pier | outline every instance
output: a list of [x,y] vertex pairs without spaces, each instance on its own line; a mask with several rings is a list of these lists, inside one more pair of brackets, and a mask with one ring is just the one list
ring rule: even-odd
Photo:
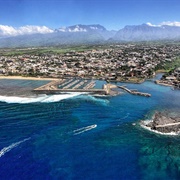
[[152,95],[148,93],[139,92],[136,90],[131,90],[124,86],[116,86],[119,88],[124,90],[129,93],[134,95],[138,95],[142,96],[149,97]]
[[[102,89],[94,89],[95,85],[95,81],[89,80],[85,80],[73,78],[74,79],[64,79],[53,81],[47,84],[37,88],[32,91],[38,94],[58,94],[72,92],[80,92],[97,94],[108,95],[110,91],[109,88],[108,89],[105,85]],[[104,88],[105,87],[107,88]]]

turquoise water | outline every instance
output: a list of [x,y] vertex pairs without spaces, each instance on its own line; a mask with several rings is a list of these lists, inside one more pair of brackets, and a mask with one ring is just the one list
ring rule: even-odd
[[[167,110],[175,113],[179,113],[180,105],[180,92],[167,87],[156,85],[151,81],[147,81],[142,84],[126,84],[127,87],[152,94],[150,98],[138,96],[134,96],[126,93],[112,97],[94,97],[90,95],[85,95],[77,93],[73,93],[68,95],[55,95],[49,96],[43,95],[39,97],[22,97],[2,95],[0,98],[0,179],[61,179],[65,180],[78,179],[143,179],[180,179],[180,136],[164,136],[155,134],[144,129],[139,126],[138,122],[143,119],[147,119],[157,110]],[[44,83],[39,81],[34,81],[34,85],[32,81],[15,81],[3,80],[4,85],[12,85],[28,87],[34,87]],[[101,81],[98,85],[101,86]]]

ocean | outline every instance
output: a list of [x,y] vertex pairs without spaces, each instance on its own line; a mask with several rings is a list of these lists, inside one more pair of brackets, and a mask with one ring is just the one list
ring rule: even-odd
[[[30,93],[30,89],[37,87],[46,82],[42,81],[17,80],[0,80],[1,93],[0,98],[0,180],[41,179],[46,180],[50,179],[71,180],[96,180],[105,179],[109,180],[130,179],[180,179],[180,136],[170,136],[157,134],[142,128],[138,123],[142,120],[146,120],[150,119],[155,111],[167,111],[173,113],[179,113],[180,105],[180,91],[167,87],[154,84],[153,80],[149,80],[141,84],[117,83],[120,85],[126,84],[128,88],[152,94],[150,97],[135,96],[122,91],[118,96],[106,97],[92,96],[87,94],[73,93],[61,95],[47,95],[35,96]],[[98,82],[100,87],[102,82]],[[19,95],[25,93],[20,97]]]

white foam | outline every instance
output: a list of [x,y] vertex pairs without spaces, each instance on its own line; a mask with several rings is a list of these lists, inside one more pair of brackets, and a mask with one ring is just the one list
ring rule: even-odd
[[108,105],[109,101],[107,99],[97,98],[91,95],[86,95],[88,96],[84,96],[80,97],[86,100],[89,101],[90,101],[101,104],[102,105],[106,105],[104,106]]
[[0,157],[1,157],[8,152],[22,143],[30,139],[31,138],[27,138],[23,140],[15,143],[13,143],[9,146],[8,147],[4,147],[4,148],[0,150]]
[[180,135],[180,132],[177,132],[163,133],[156,130],[151,129],[151,127],[149,127],[146,125],[153,121],[149,120],[147,120],[140,123],[141,128],[142,126],[143,128],[155,133],[163,135],[173,136]]
[[79,95],[83,93],[72,92],[74,93],[63,94],[53,95],[43,95],[35,97],[25,97],[9,96],[0,96],[0,100],[1,102],[12,103],[18,103],[22,104],[29,103],[34,103],[39,102],[43,103],[56,102],[66,99],[74,97]]
[[97,127],[97,125],[95,124],[93,125],[88,126],[81,128],[77,129],[73,131],[75,136],[76,135],[77,135],[85,132],[93,129]]

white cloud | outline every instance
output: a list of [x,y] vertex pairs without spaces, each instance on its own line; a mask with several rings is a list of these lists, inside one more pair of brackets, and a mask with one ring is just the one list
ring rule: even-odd
[[175,22],[168,21],[167,22],[163,22],[159,24],[161,25],[165,25],[172,26],[176,26],[180,27],[180,22],[174,21]]
[[167,21],[165,22],[163,22],[157,25],[155,25],[149,22],[145,24],[149,25],[147,26],[160,27],[165,25],[170,26],[175,26],[180,27],[180,22],[174,21],[175,22]]
[[71,27],[62,27],[58,29],[59,31],[64,32],[87,32],[87,29],[83,28],[85,29],[82,28],[78,25]]
[[94,30],[97,30],[98,28],[93,26],[89,27]]
[[11,26],[10,26],[0,25],[0,36],[5,36],[14,35],[18,32]]
[[68,31],[71,32],[87,32],[87,30],[82,28],[77,25],[76,26],[74,29],[68,28]]
[[160,27],[162,25],[155,25],[149,22],[145,24],[149,25],[148,26],[156,27]]
[[30,34],[40,33],[42,34],[51,33],[54,31],[45,26],[29,26],[31,25],[24,26],[17,28],[11,27],[13,26],[0,25],[0,37],[7,36],[12,36],[23,35]]
[[66,27],[62,27],[58,29],[58,30],[62,32],[66,32]]
[[69,29],[70,32],[86,32],[88,30],[81,28],[77,27],[73,29]]
[[18,30],[20,34],[24,34],[28,33],[26,34],[40,33],[44,34],[47,33],[51,33],[54,31],[45,26],[22,26],[24,27],[20,27]]

